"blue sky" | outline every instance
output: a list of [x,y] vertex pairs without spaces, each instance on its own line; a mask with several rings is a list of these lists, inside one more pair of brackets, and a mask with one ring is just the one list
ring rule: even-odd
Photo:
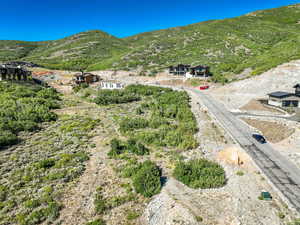
[[249,12],[257,10],[277,7],[296,3],[300,3],[300,0],[198,0],[1,0],[0,27],[0,40],[28,40],[33,41],[58,39],[83,31],[99,29],[107,32],[118,37],[123,37],[142,32],[184,25],[214,19],[220,19],[242,15]]

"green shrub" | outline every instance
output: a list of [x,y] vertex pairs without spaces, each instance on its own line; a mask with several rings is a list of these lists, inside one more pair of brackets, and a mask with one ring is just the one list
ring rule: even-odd
[[6,200],[7,192],[7,188],[5,186],[1,185],[0,186],[0,202],[4,202]]
[[120,124],[120,131],[123,133],[127,133],[125,132],[136,130],[134,129],[139,129],[148,127],[149,125],[147,120],[143,118],[131,118],[127,117],[122,120]]
[[18,133],[22,131],[34,131],[39,129],[39,123],[52,121],[58,119],[55,113],[51,112],[51,109],[58,108],[60,97],[58,93],[53,88],[45,88],[34,85],[10,83],[0,82],[0,148],[4,146],[11,145],[17,143],[18,137]]
[[41,202],[39,200],[35,199],[30,199],[32,200],[27,200],[24,204],[25,207],[28,208],[32,209],[37,207],[41,205]]
[[101,219],[96,219],[96,220],[88,222],[88,223],[85,224],[87,225],[106,225],[105,221]]
[[109,157],[115,158],[124,153],[130,153],[138,155],[142,155],[149,154],[149,149],[147,149],[144,145],[139,142],[137,142],[133,139],[129,139],[127,142],[123,142],[120,140],[114,138],[113,140],[112,138],[110,145],[111,145],[111,149],[109,153],[108,154]]
[[97,96],[94,100],[95,103],[99,105],[104,105],[117,104],[128,103],[141,100],[140,99],[140,97],[132,93],[128,92],[124,90],[100,90],[97,95]]
[[184,150],[196,148],[198,144],[193,135],[198,131],[196,119],[191,111],[189,103],[189,98],[188,94],[184,92],[174,91],[170,89],[157,87],[138,85],[130,85],[126,87],[126,91],[147,98],[147,103],[143,102],[139,108],[138,113],[139,114],[151,115],[150,119],[138,117],[128,117],[120,121],[119,125],[120,127],[120,132],[125,135],[132,137],[134,134],[134,138],[139,141],[148,145],[152,145],[160,147],[177,147]]
[[137,219],[140,215],[138,212],[132,211],[128,211],[127,214],[126,218],[128,219],[126,220],[133,220]]
[[97,192],[94,200],[95,210],[97,214],[101,214],[108,209],[107,208],[106,202],[101,193]]
[[37,163],[36,166],[38,168],[45,168],[45,169],[53,167],[55,165],[55,161],[57,160],[54,159],[47,159],[43,160]]
[[300,218],[298,219],[296,219],[291,222],[288,223],[288,225],[300,225]]
[[123,142],[115,138],[113,139],[112,139],[110,144],[111,148],[110,153],[109,151],[108,156],[112,157],[116,157],[121,154],[125,152],[126,147],[123,143]]
[[72,88],[75,93],[79,92],[80,90],[85,89],[89,87],[89,85],[85,83],[80,83],[82,84],[77,85]]
[[156,194],[160,192],[161,188],[161,171],[153,162],[149,161],[145,161],[144,163],[140,164],[136,172],[132,177],[133,181],[133,185],[136,191],[146,197],[151,197]]
[[9,131],[3,130],[5,131],[1,131],[0,136],[0,149],[3,145],[4,146],[15,144],[18,142],[18,139],[16,135]]
[[221,166],[216,163],[209,161],[205,159],[196,159],[198,160],[193,160],[186,162],[178,162],[174,170],[173,175],[175,178],[188,186],[192,188],[215,188],[220,187],[224,185],[226,181],[225,172]]
[[196,216],[196,220],[199,222],[202,222],[203,220],[204,219],[200,216]]
[[242,171],[238,171],[235,173],[239,176],[243,176],[244,174],[244,172]]
[[278,216],[280,219],[284,219],[285,218],[285,214],[282,212],[278,212]]
[[142,143],[138,142],[135,142],[137,141],[133,139],[129,139],[127,142],[127,146],[126,147],[128,151],[128,152],[138,155],[145,155],[149,154],[149,149],[146,148]]

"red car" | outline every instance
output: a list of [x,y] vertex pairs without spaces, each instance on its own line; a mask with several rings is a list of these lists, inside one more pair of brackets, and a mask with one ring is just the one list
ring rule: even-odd
[[203,86],[199,86],[200,91],[201,90],[205,90],[209,88],[209,86],[207,85]]

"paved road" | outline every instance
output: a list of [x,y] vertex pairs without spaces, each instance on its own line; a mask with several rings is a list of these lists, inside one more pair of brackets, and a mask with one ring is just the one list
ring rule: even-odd
[[202,102],[215,117],[224,128],[232,137],[232,138],[242,146],[252,158],[262,171],[281,193],[294,209],[300,212],[300,169],[276,151],[268,144],[261,144],[252,138],[252,131],[246,124],[229,112],[223,104],[218,102],[209,95],[197,90],[189,89],[191,91],[195,93],[200,97]]

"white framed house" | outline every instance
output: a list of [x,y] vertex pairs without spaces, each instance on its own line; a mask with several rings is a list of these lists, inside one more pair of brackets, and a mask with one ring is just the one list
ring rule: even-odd
[[126,86],[125,85],[119,82],[111,81],[101,81],[100,84],[100,88],[103,89],[122,89]]
[[300,84],[298,84],[294,86],[295,90],[295,92],[293,93],[278,91],[268,94],[269,98],[268,100],[268,104],[271,105],[279,107],[289,107],[300,108]]

